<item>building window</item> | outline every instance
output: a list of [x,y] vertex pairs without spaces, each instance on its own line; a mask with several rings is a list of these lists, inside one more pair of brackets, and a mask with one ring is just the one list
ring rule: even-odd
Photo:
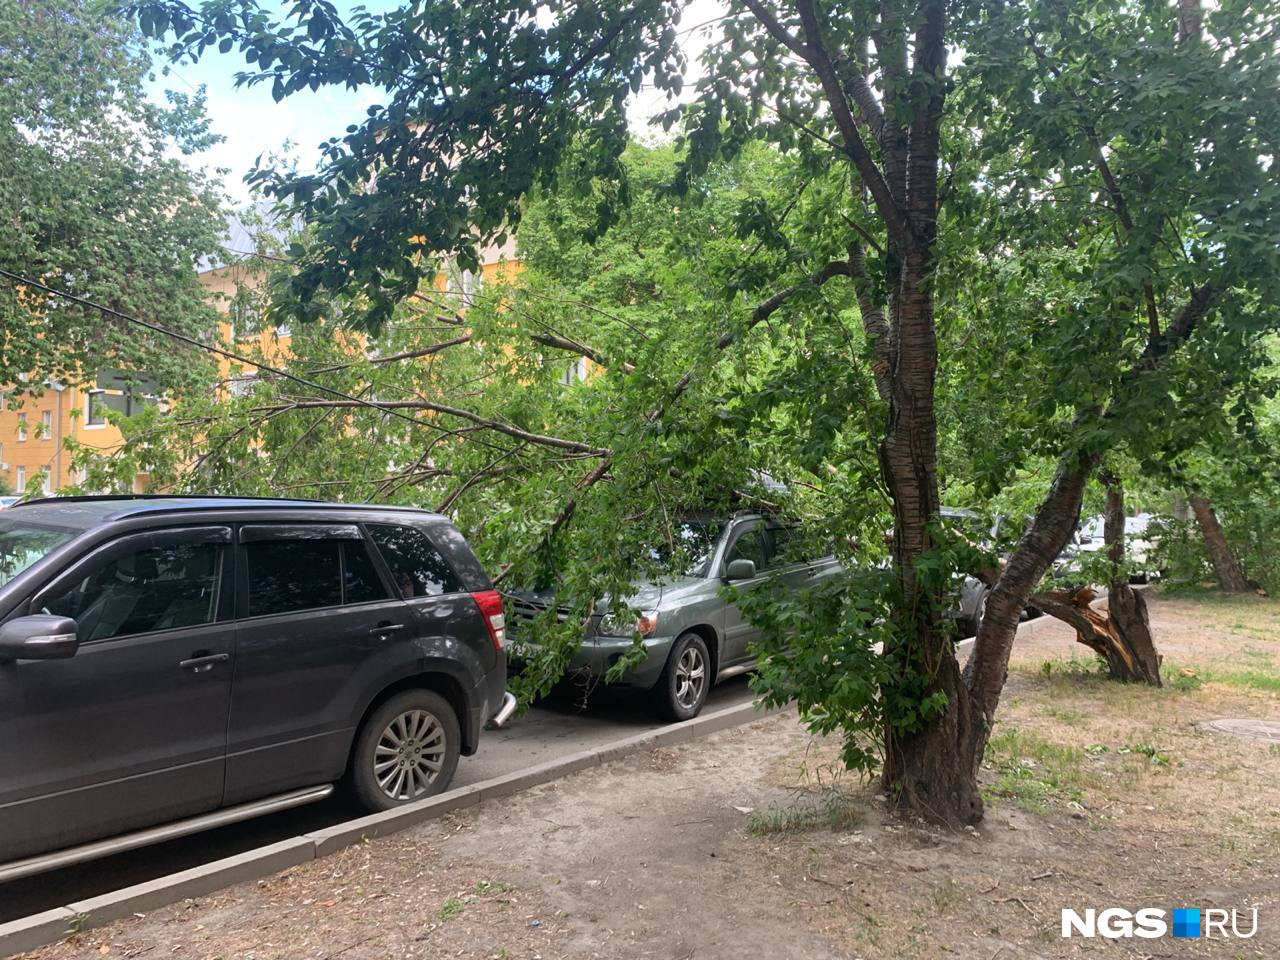
[[567,386],[577,382],[585,381],[587,376],[587,361],[586,357],[581,357],[569,363],[560,376],[560,383]]
[[446,293],[460,297],[464,306],[469,306],[473,304],[476,297],[480,294],[482,285],[482,273],[474,273],[470,270],[460,268],[455,259],[446,266]]
[[252,394],[260,379],[257,373],[230,378],[226,383],[228,395],[233,398],[237,398]]
[[107,421],[106,416],[107,409],[106,394],[105,390],[91,390],[86,395],[85,418],[86,427],[100,427],[105,426]]
[[17,438],[18,442],[24,442],[28,439],[27,416],[26,412],[19,412],[17,418]]
[[256,338],[262,329],[262,317],[259,303],[254,298],[241,295],[232,302],[229,318],[231,326],[232,339],[241,341]]
[[26,485],[26,467],[21,465],[16,468],[16,481],[15,485],[17,491],[20,495],[25,489]]
[[42,471],[40,476],[42,492],[47,496],[52,495],[53,492],[51,476],[47,471]]
[[42,439],[51,439],[53,432],[52,415],[52,411],[47,410],[42,412]]

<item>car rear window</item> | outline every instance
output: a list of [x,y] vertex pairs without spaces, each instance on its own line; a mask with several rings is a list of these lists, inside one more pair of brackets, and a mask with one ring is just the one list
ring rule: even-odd
[[344,603],[351,604],[383,600],[388,598],[387,590],[381,577],[378,573],[365,542],[352,540],[342,542],[344,569]]
[[434,596],[462,591],[463,587],[459,578],[425,533],[414,527],[385,524],[368,524],[368,530],[391,571],[397,590],[406,599]]
[[339,605],[342,595],[340,540],[264,540],[245,544],[248,570],[248,616],[259,616],[285,613]]

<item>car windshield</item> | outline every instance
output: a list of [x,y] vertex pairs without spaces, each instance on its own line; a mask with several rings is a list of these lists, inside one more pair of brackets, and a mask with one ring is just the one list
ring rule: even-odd
[[653,561],[674,576],[703,576],[711,560],[723,526],[719,522],[708,520],[684,520],[671,529],[672,544],[665,543],[651,548],[650,553]]
[[26,523],[16,519],[5,518],[0,520],[0,585],[6,584],[27,568],[72,538],[74,532],[65,530]]

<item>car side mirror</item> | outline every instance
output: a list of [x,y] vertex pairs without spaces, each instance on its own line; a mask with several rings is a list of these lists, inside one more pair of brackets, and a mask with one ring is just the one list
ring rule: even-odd
[[45,660],[70,658],[77,652],[79,644],[76,622],[69,618],[47,614],[35,614],[17,618],[0,625],[0,661],[11,660]]
[[756,567],[753,560],[748,559],[736,559],[729,562],[726,569],[725,579],[729,581],[746,580],[753,579],[756,575]]

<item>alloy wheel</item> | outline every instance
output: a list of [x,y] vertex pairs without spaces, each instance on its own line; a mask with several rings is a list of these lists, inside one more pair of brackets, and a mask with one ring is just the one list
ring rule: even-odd
[[383,730],[374,752],[374,774],[380,788],[387,797],[397,802],[410,801],[426,794],[442,769],[446,753],[445,730],[438,718],[426,710],[414,709],[394,717]]
[[706,666],[704,657],[696,645],[690,645],[682,653],[677,664],[675,680],[676,686],[675,698],[682,708],[691,709],[699,703],[706,683]]

